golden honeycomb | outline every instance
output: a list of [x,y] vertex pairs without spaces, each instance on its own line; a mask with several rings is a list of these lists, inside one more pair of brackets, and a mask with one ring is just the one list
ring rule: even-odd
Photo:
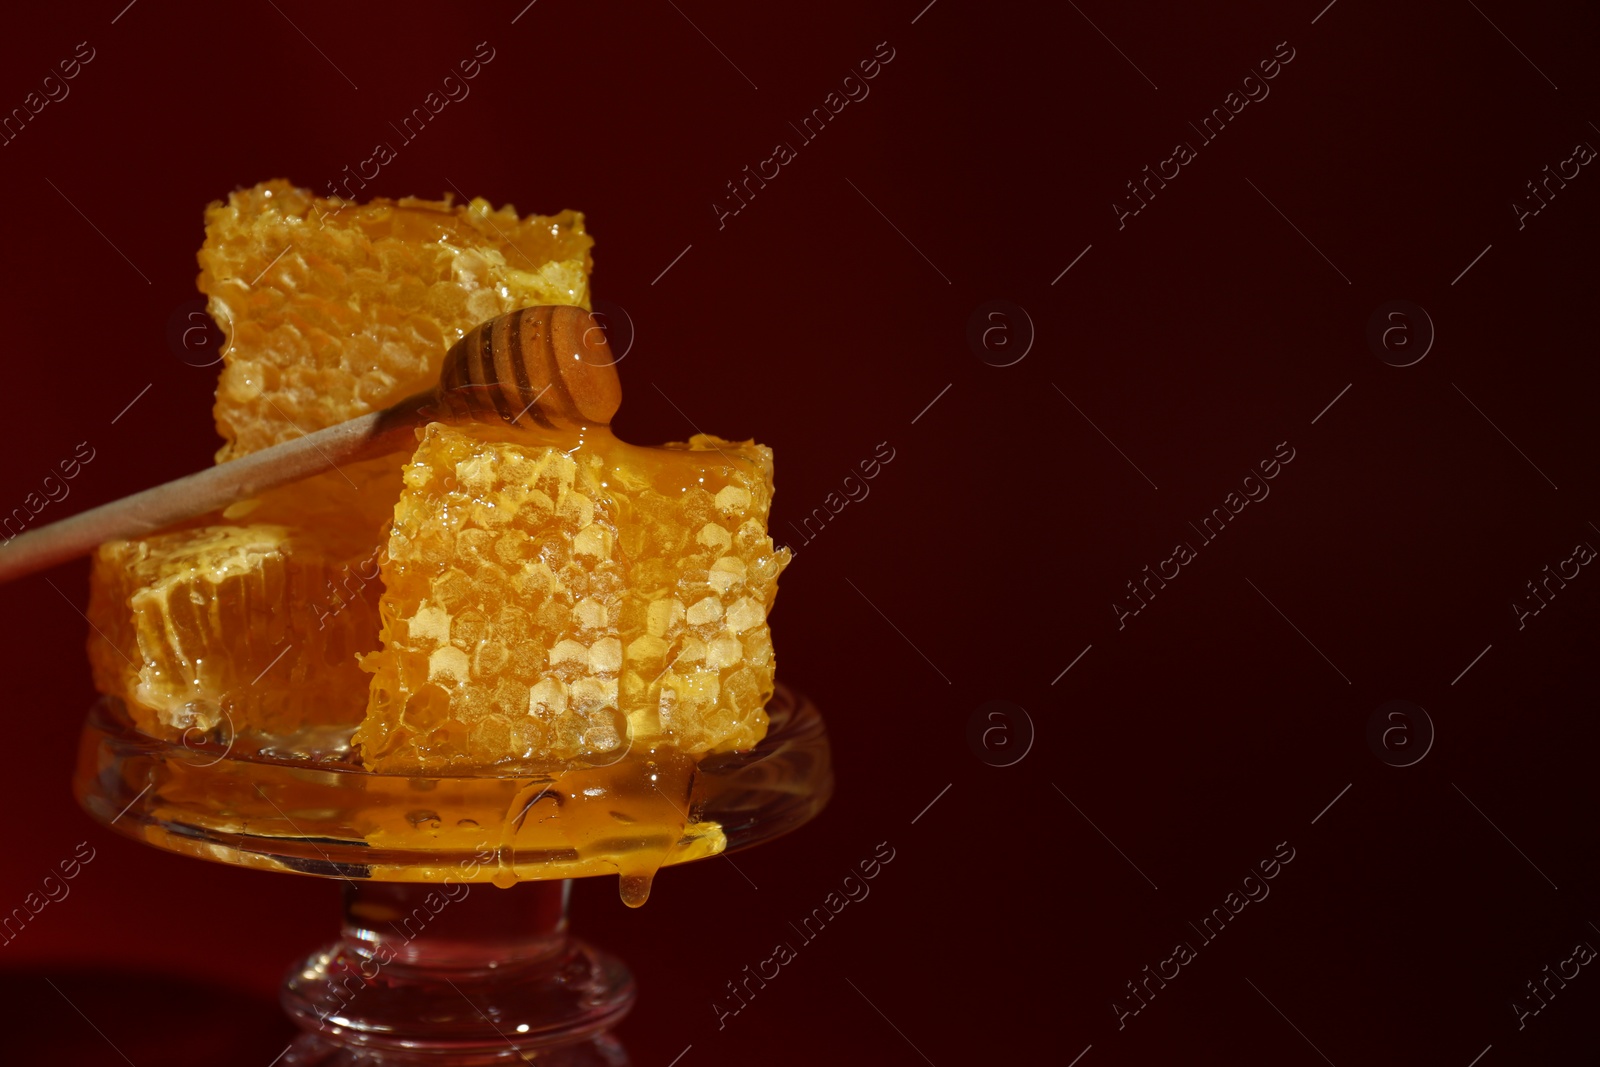
[[581,442],[559,442],[501,425],[429,425],[406,473],[382,572],[383,649],[362,659],[373,675],[369,713],[355,736],[368,768],[407,773],[557,760],[604,759],[641,740],[667,739],[686,753],[751,747],[764,736],[775,662],[766,617],[789,552],[775,549],[764,528],[772,494],[771,450],[705,436],[659,449],[633,447],[592,428]]
[[591,241],[579,212],[519,218],[509,205],[495,211],[481,198],[464,205],[407,198],[357,203],[319,198],[282,179],[240,190],[208,207],[198,283],[226,340],[214,416],[225,443],[218,458],[231,458],[380,409],[436,384],[444,353],[467,331],[483,321],[530,304],[574,304],[587,307]]
[[264,523],[193,528],[102,546],[94,560],[89,617],[97,632],[90,636],[89,653],[97,688],[124,699],[141,730],[159,737],[220,728],[227,738],[244,728],[270,733],[318,723],[348,722],[362,705],[367,680],[356,665],[356,655],[370,647],[376,618],[377,585],[359,580],[358,569],[333,558],[286,527]]

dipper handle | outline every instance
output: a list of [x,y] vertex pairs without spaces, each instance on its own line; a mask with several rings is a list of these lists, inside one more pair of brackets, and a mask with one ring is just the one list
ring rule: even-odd
[[340,465],[403,450],[414,440],[414,428],[424,422],[423,409],[435,402],[432,393],[416,396],[396,405],[153,487],[18,535],[0,546],[0,584],[87,554],[106,541],[146,535],[191,517],[252,497],[270,488],[314,475]]
[[244,456],[26,532],[0,545],[0,584],[86,554],[105,541],[140,536],[338,466],[413,448],[415,428],[437,418],[500,420],[526,428],[608,424],[621,404],[620,381],[602,328],[589,312],[574,306],[542,306],[518,310],[476,326],[447,352],[437,389],[410,397],[392,406]]

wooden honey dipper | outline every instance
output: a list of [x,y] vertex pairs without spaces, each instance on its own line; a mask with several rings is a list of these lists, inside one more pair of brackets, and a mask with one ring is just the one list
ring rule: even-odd
[[432,421],[484,420],[544,429],[609,424],[621,402],[620,381],[602,327],[587,310],[573,306],[539,306],[518,310],[478,325],[453,345],[445,357],[438,386],[388,407],[157,486],[24,533],[0,545],[0,582],[5,582],[89,553],[102,542],[145,534],[341,465],[413,448],[416,428]]

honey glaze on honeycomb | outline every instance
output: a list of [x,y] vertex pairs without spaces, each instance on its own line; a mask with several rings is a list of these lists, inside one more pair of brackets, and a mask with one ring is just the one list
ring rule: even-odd
[[373,676],[368,713],[355,737],[366,766],[380,772],[414,774],[497,768],[503,773],[565,761],[610,762],[634,745],[666,741],[685,754],[751,748],[764,736],[775,661],[766,619],[788,551],[775,549],[764,528],[772,494],[770,450],[701,436],[684,445],[653,449],[627,445],[598,427],[558,440],[500,425],[427,426],[405,477],[383,568],[382,649],[361,660]]

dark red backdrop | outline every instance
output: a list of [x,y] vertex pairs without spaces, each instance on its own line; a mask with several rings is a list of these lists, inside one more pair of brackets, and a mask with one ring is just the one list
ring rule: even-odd
[[[0,149],[10,416],[0,507],[16,507],[81,440],[95,449],[61,515],[207,463],[214,368],[189,367],[167,347],[168,317],[192,297],[203,205],[236,186],[280,175],[322,191],[485,40],[496,58],[371,184],[382,195],[480,194],[525,210],[583,209],[597,238],[595,295],[627,309],[637,328],[620,431],[643,442],[707,430],[769,442],[779,457],[775,534],[800,549],[773,620],[785,679],[815,695],[832,728],[840,785],[831,809],[806,830],[738,861],[666,874],[644,910],[625,910],[608,879],[578,887],[577,926],[633,963],[644,993],[624,1033],[638,1064],[794,1063],[1186,1062],[1532,1064],[1593,1052],[1600,979],[1581,966],[1539,1013],[1524,984],[1600,938],[1593,761],[1600,582],[1585,566],[1521,626],[1511,604],[1584,541],[1600,546],[1594,460],[1593,252],[1600,184],[1573,146],[1598,143],[1592,8],[1508,3],[1068,4],[1053,13],[956,1],[749,7],[720,1],[320,7],[297,1],[204,5],[38,5],[0,39],[0,108],[64,90]],[[338,886],[181,860],[111,836],[74,808],[67,784],[90,685],[82,650],[87,569],[80,563],[4,588],[13,835],[0,874],[0,908],[10,910],[84,840],[97,858],[1,955],[11,1050],[66,1043],[49,1062],[157,1063],[269,1063],[287,1040],[270,999],[284,964],[330,934]],[[896,860],[748,1009],[719,1029],[711,1001],[882,841]],[[895,459],[808,543],[795,528],[885,441]],[[893,56],[810,144],[791,129],[865,58]],[[797,156],[721,226],[714,204],[782,139]],[[1418,763],[1426,738],[1415,710],[1375,749],[1366,732],[1377,708],[1397,698],[1425,708],[1436,737]],[[1191,928],[1237,890],[1259,893],[1212,943]],[[1148,565],[1170,576],[1136,616],[1112,608]],[[1015,710],[969,734],[972,716],[994,699],[1024,708],[1036,736],[1019,763],[1026,727]],[[1408,306],[1385,347],[1368,344],[1368,319],[1394,299]],[[1125,987],[1148,967],[1178,974],[1140,1006]],[[985,348],[968,343],[974,311],[1007,300]],[[82,43],[93,58],[66,84],[42,81]],[[1239,511],[1213,543],[1189,525],[1230,504]],[[1269,483],[1244,478],[1281,445],[1294,456]],[[1524,184],[1571,159],[1539,210]],[[1242,880],[1277,849],[1294,855],[1267,884]],[[1237,112],[1212,142],[1194,127],[1230,103]]]

